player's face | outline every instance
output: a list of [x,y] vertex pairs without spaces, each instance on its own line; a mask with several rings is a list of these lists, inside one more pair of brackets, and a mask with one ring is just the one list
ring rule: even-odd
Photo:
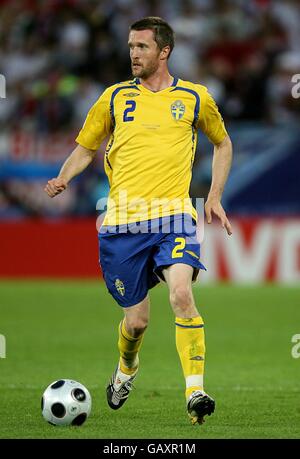
[[128,44],[130,49],[130,53],[132,73],[134,77],[145,79],[152,75],[157,71],[160,62],[161,52],[157,44],[154,39],[153,31],[149,30],[135,31],[130,31]]

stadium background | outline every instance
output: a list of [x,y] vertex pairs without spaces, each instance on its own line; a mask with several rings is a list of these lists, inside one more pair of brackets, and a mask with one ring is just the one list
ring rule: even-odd
[[[108,187],[103,171],[102,150],[95,163],[70,185],[62,195],[50,200],[43,191],[46,180],[56,176],[63,161],[75,145],[74,139],[84,120],[89,108],[107,86],[131,77],[126,37],[130,23],[146,15],[158,15],[170,22],[176,33],[176,45],[169,64],[173,75],[206,85],[218,103],[234,145],[234,162],[222,202],[233,223],[234,235],[229,239],[216,224],[205,228],[203,260],[209,270],[201,276],[202,289],[195,286],[197,299],[204,308],[209,340],[208,381],[214,390],[223,394],[234,383],[224,356],[238,347],[240,354],[232,364],[232,371],[239,375],[234,395],[241,397],[235,428],[225,416],[215,431],[211,419],[203,435],[208,437],[229,436],[299,436],[299,361],[291,356],[292,336],[300,333],[300,229],[299,144],[300,98],[292,98],[292,76],[300,73],[300,1],[236,0],[147,0],[50,1],[20,0],[11,2],[0,0],[0,73],[6,77],[6,98],[0,98],[0,299],[1,314],[0,331],[7,339],[7,359],[0,359],[3,406],[8,412],[22,400],[18,414],[23,406],[34,436],[53,436],[34,415],[35,405],[21,395],[22,384],[38,398],[43,386],[65,373],[75,375],[98,393],[113,367],[107,353],[116,361],[116,325],[120,312],[106,292],[98,265],[96,224],[98,199],[107,195]],[[173,348],[174,336],[171,313],[165,312],[170,330],[165,338],[159,315],[163,313],[154,307],[153,332],[149,331],[148,346],[154,347],[158,360],[160,346],[170,347],[170,370],[175,372],[176,399],[180,397],[180,371]],[[212,146],[200,135],[191,188],[191,197],[206,197],[210,185]],[[279,419],[272,424],[271,415],[256,431],[254,413],[257,393],[272,407],[272,394],[277,388],[285,409],[272,414]],[[0,437],[31,436],[19,424],[17,416],[0,433]],[[242,424],[243,401],[252,404],[253,424]],[[141,432],[128,422],[127,436],[160,436],[158,431]],[[153,301],[168,303],[164,286],[153,291]],[[177,432],[175,425],[161,436],[191,435],[187,427]],[[99,435],[119,437],[118,431],[103,429]],[[152,387],[150,402],[162,401]],[[235,332],[222,329],[221,322],[234,327]],[[154,338],[155,334],[162,337],[157,348]],[[75,347],[78,358],[75,363],[71,341]],[[145,372],[155,369],[151,359]],[[253,366],[253,372],[247,373],[249,360]],[[80,359],[90,363],[84,370]],[[150,349],[145,342],[145,360]],[[97,435],[87,429],[85,436]],[[130,406],[124,413],[130,418]],[[225,352],[219,357],[220,346]]]

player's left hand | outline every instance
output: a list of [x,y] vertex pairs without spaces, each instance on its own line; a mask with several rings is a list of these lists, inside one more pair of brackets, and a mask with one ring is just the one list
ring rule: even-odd
[[228,235],[232,235],[232,228],[230,223],[222,206],[220,201],[216,199],[209,199],[209,197],[205,204],[205,211],[208,225],[212,222],[212,216],[215,215],[220,219],[222,227],[226,229]]

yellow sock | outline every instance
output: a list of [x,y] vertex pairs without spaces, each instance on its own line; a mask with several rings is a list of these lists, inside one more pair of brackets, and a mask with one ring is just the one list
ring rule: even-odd
[[197,317],[185,319],[176,317],[175,326],[176,324],[176,345],[186,382],[186,390],[185,394],[187,399],[194,390],[203,390],[204,361],[205,357],[205,344],[204,325],[202,317]]
[[141,346],[143,337],[143,333],[135,338],[131,336],[128,332],[125,327],[125,320],[123,319],[119,325],[119,335],[118,346],[120,354],[120,370],[124,373],[130,375],[134,373],[138,365],[138,352]]

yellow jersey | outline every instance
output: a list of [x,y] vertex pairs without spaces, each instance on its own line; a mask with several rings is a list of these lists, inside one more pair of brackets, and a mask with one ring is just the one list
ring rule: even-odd
[[116,225],[148,220],[165,216],[186,213],[198,218],[189,197],[189,191],[192,174],[192,169],[197,141],[197,130],[201,129],[213,144],[219,144],[227,135],[223,120],[213,99],[204,86],[175,78],[171,86],[158,92],[153,92],[142,85],[137,77],[136,79],[116,84],[106,89],[90,110],[83,126],[76,139],[77,143],[88,149],[97,150],[104,139],[109,136],[105,153],[105,171],[108,177],[110,188],[104,225]]

